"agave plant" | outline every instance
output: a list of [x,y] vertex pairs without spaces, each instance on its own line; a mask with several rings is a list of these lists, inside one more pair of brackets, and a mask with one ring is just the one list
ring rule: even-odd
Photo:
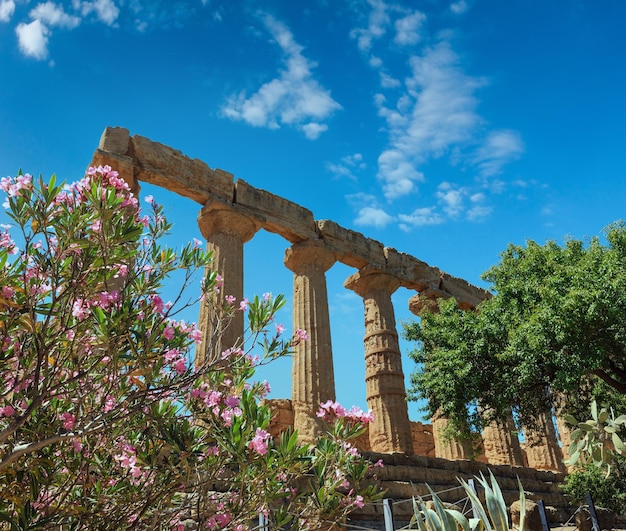
[[[420,531],[457,531],[459,527],[466,531],[508,531],[514,529],[509,524],[507,509],[502,492],[493,474],[490,472],[490,484],[485,478],[483,474],[476,478],[485,492],[485,505],[480,499],[470,485],[462,479],[459,480],[471,503],[477,518],[467,518],[457,510],[447,508],[434,491],[428,486],[432,498],[434,509],[429,509],[422,498],[413,499],[414,516],[411,520],[411,528],[415,524]],[[519,529],[524,529],[525,505],[525,496],[523,488],[518,478],[521,507]]]

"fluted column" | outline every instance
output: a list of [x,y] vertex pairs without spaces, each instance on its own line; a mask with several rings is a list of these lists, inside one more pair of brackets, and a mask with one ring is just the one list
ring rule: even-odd
[[398,279],[388,274],[366,267],[346,280],[345,287],[354,291],[363,298],[365,311],[365,335],[364,339],[366,371],[366,389],[368,406],[374,414],[374,421],[370,427],[370,442],[372,451],[384,453],[399,452],[409,454],[413,453],[411,430],[408,414],[404,379],[393,305],[390,297],[400,284]]
[[564,420],[563,415],[564,414],[563,410],[565,405],[566,399],[564,395],[558,392],[553,391],[553,399],[555,411],[557,434],[561,444],[561,452],[564,460],[565,459],[569,458],[569,454],[568,450],[571,443],[571,435],[572,429],[568,423]]
[[440,414],[439,411],[431,420],[433,428],[433,435],[435,446],[435,453],[436,457],[452,460],[457,460],[468,459],[470,454],[470,449],[464,444],[455,439],[451,439],[445,436],[445,432],[449,422],[449,419]]
[[525,428],[524,431],[526,442],[525,448],[528,466],[540,470],[550,470],[560,472],[565,472],[562,453],[558,445],[555,428],[550,414],[544,412],[538,419],[538,424],[536,428]]
[[217,201],[209,201],[198,214],[198,223],[201,233],[207,241],[207,250],[213,252],[213,260],[209,268],[221,276],[223,284],[216,296],[216,305],[202,304],[200,314],[200,324],[203,334],[203,341],[196,357],[196,366],[200,366],[206,358],[213,359],[219,357],[222,351],[241,344],[244,328],[244,312],[236,311],[229,322],[224,322],[218,309],[225,303],[225,296],[234,296],[238,305],[243,298],[243,272],[244,268],[243,257],[243,245],[252,238],[259,228],[254,220],[238,211],[234,206]]
[[285,251],[285,266],[294,272],[293,297],[293,330],[300,328],[308,333],[309,340],[298,343],[294,348],[292,371],[292,403],[294,415],[294,426],[303,442],[314,443],[322,429],[322,421],[315,416],[320,404],[328,400],[335,400],[335,390],[327,290],[325,273],[336,261],[335,255],[327,249],[322,241],[305,241],[294,245]]
[[493,421],[484,428],[482,435],[485,456],[490,464],[520,466],[524,466],[524,462],[516,426],[511,415],[505,420],[498,419]]

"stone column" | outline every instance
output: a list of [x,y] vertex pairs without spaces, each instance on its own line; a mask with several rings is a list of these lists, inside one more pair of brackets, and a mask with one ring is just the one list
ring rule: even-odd
[[225,302],[225,297],[231,295],[236,298],[236,308],[243,297],[243,244],[251,239],[259,228],[254,220],[238,211],[234,206],[214,200],[208,202],[198,214],[198,223],[201,233],[207,241],[207,250],[213,252],[213,261],[209,267],[211,271],[217,272],[223,278],[223,284],[215,298],[215,306],[211,304],[202,304],[200,314],[200,324],[203,334],[202,344],[196,356],[196,367],[219,358],[223,350],[236,346],[241,346],[244,329],[244,313],[236,310],[230,320],[224,320],[219,309]]
[[436,457],[452,460],[457,460],[468,459],[470,454],[470,448],[455,439],[447,439],[444,434],[450,420],[438,413],[431,419],[433,430],[433,435],[435,446],[435,453]]
[[505,420],[495,420],[485,427],[482,434],[485,456],[490,464],[501,465],[524,466],[524,462],[516,426],[511,415]]
[[557,432],[558,437],[561,444],[561,451],[564,459],[570,458],[569,457],[568,449],[571,444],[571,436],[572,428],[563,418],[563,411],[566,399],[564,395],[561,393],[553,391],[552,393],[555,410],[555,413]]
[[408,454],[413,454],[411,431],[407,407],[405,385],[394,312],[391,295],[401,285],[397,278],[385,273],[366,267],[347,279],[344,285],[363,297],[365,312],[365,332],[364,343],[365,349],[367,402],[375,418],[370,428],[371,451],[385,453],[398,452]]
[[558,445],[555,428],[550,413],[541,414],[536,428],[525,428],[524,433],[526,442],[525,447],[526,454],[529,467],[541,470],[549,470],[557,472],[565,472],[561,450]]
[[294,427],[298,431],[300,441],[314,444],[323,427],[321,420],[316,417],[320,404],[328,400],[335,401],[335,390],[327,290],[325,273],[336,261],[335,255],[324,246],[323,242],[311,240],[295,244],[286,250],[284,263],[294,273],[293,302],[293,325],[294,331],[299,328],[307,332],[309,339],[296,345],[294,349],[292,371],[292,401],[294,416]]

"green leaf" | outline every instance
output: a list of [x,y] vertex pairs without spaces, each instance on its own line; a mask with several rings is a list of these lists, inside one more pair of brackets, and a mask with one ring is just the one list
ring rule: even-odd
[[611,439],[616,451],[622,453],[626,450],[626,446],[624,443],[616,433],[612,433],[612,435]]

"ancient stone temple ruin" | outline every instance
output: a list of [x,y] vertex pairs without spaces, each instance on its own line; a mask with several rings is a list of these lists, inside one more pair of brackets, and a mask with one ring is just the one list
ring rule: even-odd
[[[105,129],[92,164],[107,164],[116,169],[137,194],[140,180],[151,183],[199,203],[198,226],[214,256],[213,267],[224,277],[223,293],[243,299],[244,245],[262,229],[280,235],[286,240],[284,266],[293,272],[293,329],[301,328],[308,331],[310,339],[297,345],[293,358],[292,397],[274,402],[275,418],[273,427],[277,431],[287,426],[296,427],[303,441],[314,442],[321,427],[315,414],[321,402],[335,399],[335,385],[325,272],[337,261],[355,269],[343,285],[363,299],[365,326],[364,349],[367,402],[375,417],[367,438],[361,441],[361,449],[382,456],[386,466],[379,475],[383,484],[396,498],[422,494],[424,481],[432,486],[456,484],[456,477],[466,477],[491,468],[505,490],[516,492],[515,477],[526,478],[525,489],[541,493],[546,504],[561,509],[566,506],[557,485],[563,474],[562,455],[551,414],[547,412],[542,430],[526,431],[525,438],[532,443],[521,447],[512,421],[491,424],[482,434],[482,455],[475,461],[468,460],[467,447],[440,437],[447,420],[440,416],[425,424],[409,421],[403,372],[392,295],[401,286],[415,293],[406,303],[415,315],[438,298],[455,298],[461,308],[471,310],[488,296],[486,292],[421,261],[328,220],[316,220],[310,210],[264,190],[258,189],[225,171],[211,168],[201,161],[189,158],[171,148],[137,135],[131,136],[126,129],[115,127]],[[222,337],[224,344],[233,344],[244,333],[242,313],[231,323]],[[201,315],[200,326],[205,328],[211,316]],[[565,440],[568,434],[564,428],[560,435]]]

